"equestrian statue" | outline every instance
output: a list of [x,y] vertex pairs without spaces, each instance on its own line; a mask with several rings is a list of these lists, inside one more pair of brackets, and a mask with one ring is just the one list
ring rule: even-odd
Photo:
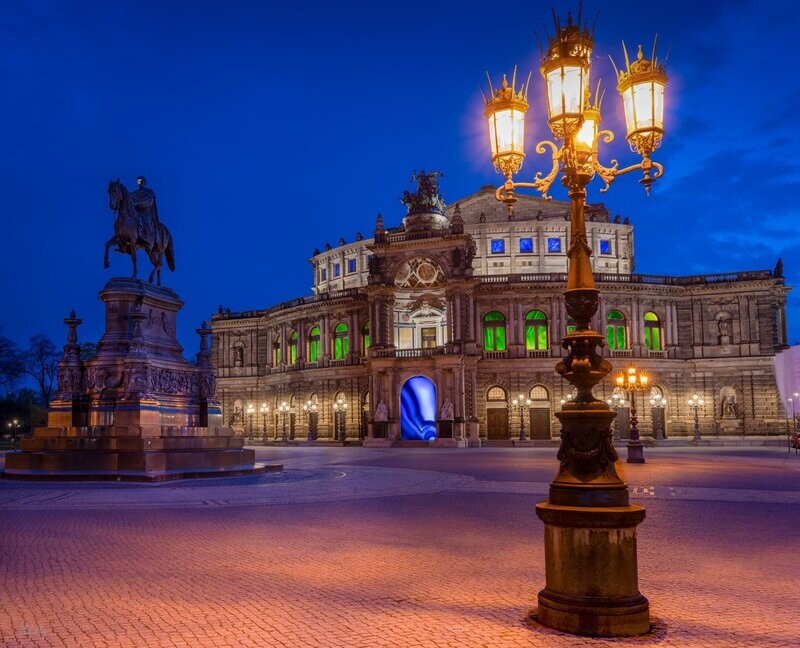
[[140,248],[146,251],[154,267],[148,280],[151,284],[155,277],[160,287],[161,283],[160,271],[165,257],[170,271],[175,271],[173,242],[169,230],[159,221],[155,195],[152,189],[146,187],[146,179],[141,176],[137,179],[138,189],[131,194],[119,179],[108,182],[109,208],[117,214],[114,224],[114,236],[105,243],[104,267],[109,268],[108,252],[111,246],[116,244],[116,251],[130,255],[133,263],[133,277],[137,278],[137,252]]

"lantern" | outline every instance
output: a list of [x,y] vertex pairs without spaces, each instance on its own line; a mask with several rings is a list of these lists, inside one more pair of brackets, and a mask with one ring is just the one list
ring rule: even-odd
[[524,149],[524,126],[525,116],[528,109],[527,97],[530,74],[527,82],[517,90],[516,86],[516,67],[510,88],[504,74],[501,88],[494,92],[490,80],[489,85],[490,97],[485,99],[486,104],[485,115],[488,121],[489,135],[492,152],[492,161],[497,172],[509,177],[519,171],[525,156]]
[[573,24],[570,16],[566,27],[562,28],[557,24],[556,36],[550,38],[547,54],[543,59],[540,69],[545,81],[549,117],[548,122],[555,137],[560,139],[569,138],[577,132],[582,123],[589,81],[590,59],[593,43],[591,32]]
[[576,134],[574,140],[575,147],[579,152],[590,154],[595,153],[594,147],[601,120],[600,108],[602,100],[602,95],[600,95],[600,83],[598,82],[596,91],[594,104],[592,104],[587,94],[586,104],[583,113],[584,120]]
[[632,151],[648,156],[660,146],[663,136],[664,99],[667,77],[663,65],[656,60],[654,44],[652,59],[645,59],[640,45],[638,51],[637,60],[632,63],[628,60],[628,55],[623,42],[627,71],[617,71],[618,90],[622,96],[627,128],[627,137]]

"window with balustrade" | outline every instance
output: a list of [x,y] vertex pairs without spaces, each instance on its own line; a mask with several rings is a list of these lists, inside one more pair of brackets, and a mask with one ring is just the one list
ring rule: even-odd
[[664,350],[662,324],[656,313],[650,311],[645,313],[643,317],[644,321],[644,342],[647,349],[651,351],[659,351]]
[[281,341],[280,336],[275,336],[273,340],[272,349],[272,354],[273,366],[277,366],[281,364]]
[[606,334],[608,346],[610,350],[622,350],[628,348],[627,331],[627,326],[626,319],[622,312],[618,310],[610,310],[607,316]]
[[506,323],[504,315],[498,311],[490,311],[484,316],[483,321],[484,347],[485,351],[506,351]]
[[349,350],[348,327],[346,323],[338,323],[334,329],[334,337],[333,341],[334,349],[334,360],[341,360],[347,357]]
[[308,352],[308,360],[313,363],[318,362],[320,358],[321,344],[320,327],[314,327],[309,331]]
[[546,314],[540,310],[532,310],[527,313],[525,317],[525,330],[526,350],[544,350],[548,349],[549,340],[548,339],[548,323]]
[[288,352],[289,360],[289,364],[293,365],[297,364],[297,354],[298,336],[298,332],[295,330],[291,332],[289,337]]

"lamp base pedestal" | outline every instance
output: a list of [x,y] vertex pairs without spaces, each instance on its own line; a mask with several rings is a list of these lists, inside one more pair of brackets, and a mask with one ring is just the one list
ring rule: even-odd
[[536,506],[536,514],[545,524],[546,587],[538,594],[538,609],[535,614],[538,622],[545,626],[576,635],[618,637],[642,635],[650,630],[649,601],[639,592],[636,541],[636,526],[645,519],[644,507],[634,505],[615,507],[570,507],[541,503]]
[[629,441],[627,445],[627,463],[645,463],[645,460],[643,452],[643,443],[639,440],[634,441]]

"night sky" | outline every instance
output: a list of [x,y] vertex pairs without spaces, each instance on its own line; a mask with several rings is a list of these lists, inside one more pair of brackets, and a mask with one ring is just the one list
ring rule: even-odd
[[[175,237],[177,270],[163,281],[187,302],[179,318],[179,336],[189,356],[198,350],[194,329],[221,304],[234,310],[266,307],[310,292],[311,270],[307,260],[315,247],[372,233],[378,211],[394,227],[405,213],[399,199],[414,169],[443,170],[443,198],[450,203],[500,179],[490,165],[480,89],[487,69],[496,82],[517,63],[523,76],[533,69],[527,128],[529,154],[518,180],[527,180],[548,162],[532,150],[536,141],[549,138],[535,35],[553,27],[549,2],[280,2],[82,2],[6,1],[0,10],[2,140],[0,144],[3,237],[0,270],[3,286],[2,333],[24,345],[30,335],[42,331],[62,345],[66,330],[61,321],[73,307],[86,322],[79,331],[80,341],[99,339],[105,314],[96,294],[110,277],[130,275],[130,259],[112,253],[110,271],[102,268],[103,246],[114,230],[106,192],[109,179],[119,178],[132,190],[140,173],[157,194],[160,217]],[[636,272],[675,275],[772,268],[782,256],[788,285],[800,286],[800,225],[797,115],[800,91],[794,70],[800,14],[790,3],[730,2],[585,2],[584,15],[592,21],[599,9],[592,77],[605,79],[604,127],[615,130],[617,141],[601,150],[603,161],[638,162],[624,141],[623,115],[608,54],[620,65],[622,39],[633,53],[640,41],[648,52],[657,31],[662,57],[670,46],[665,143],[655,157],[667,170],[647,200],[635,174],[619,178],[608,194],[599,195],[600,180],[590,186],[589,202],[604,201],[612,213],[630,217],[636,229]],[[800,291],[790,294],[790,342],[800,342]],[[562,18],[576,3],[553,2]],[[150,265],[140,252],[140,274]],[[563,189],[553,187],[556,199],[566,199]]]

